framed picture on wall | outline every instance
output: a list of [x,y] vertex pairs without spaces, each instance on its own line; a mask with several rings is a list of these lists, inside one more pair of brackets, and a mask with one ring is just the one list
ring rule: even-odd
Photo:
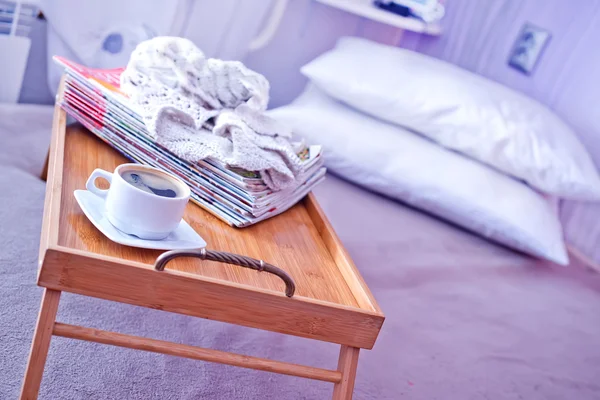
[[527,22],[522,28],[513,46],[509,60],[509,65],[527,74],[531,74],[548,42],[551,36],[550,32]]

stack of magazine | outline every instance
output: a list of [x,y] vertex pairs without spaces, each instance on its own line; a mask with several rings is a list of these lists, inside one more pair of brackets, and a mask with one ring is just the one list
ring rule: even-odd
[[59,103],[64,110],[100,138],[132,161],[156,167],[175,174],[188,184],[192,192],[191,199],[206,210],[230,225],[238,227],[248,226],[276,215],[288,209],[308,194],[312,188],[325,178],[321,146],[306,146],[299,151],[298,155],[304,162],[303,169],[296,180],[300,183],[292,188],[275,191],[269,189],[261,178],[260,172],[243,170],[226,165],[214,159],[207,159],[193,164],[181,159],[154,141],[148,132],[139,114],[136,113],[127,97],[119,88],[119,78],[123,69],[101,70],[84,67],[61,57],[54,57],[56,62],[65,67],[64,88]]

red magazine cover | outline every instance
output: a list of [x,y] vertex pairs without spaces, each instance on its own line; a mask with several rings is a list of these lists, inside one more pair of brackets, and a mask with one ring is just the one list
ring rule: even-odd
[[54,56],[53,60],[59,64],[75,71],[84,77],[95,81],[106,88],[125,97],[127,97],[120,89],[120,74],[124,71],[124,67],[113,69],[99,69],[86,67],[60,56]]

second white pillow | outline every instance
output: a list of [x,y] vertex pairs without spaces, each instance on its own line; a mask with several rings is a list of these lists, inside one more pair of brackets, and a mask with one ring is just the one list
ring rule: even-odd
[[600,179],[591,158],[572,130],[557,116],[541,104],[515,91],[451,64],[418,53],[357,38],[342,38],[334,49],[317,58],[302,68],[302,73],[329,95],[375,117],[406,127],[432,139],[444,146],[470,156],[526,182],[543,192],[565,198],[584,200],[600,200]]

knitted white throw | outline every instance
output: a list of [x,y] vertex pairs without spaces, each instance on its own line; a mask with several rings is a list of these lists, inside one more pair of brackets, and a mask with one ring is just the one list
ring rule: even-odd
[[269,84],[265,77],[248,69],[240,62],[209,59],[189,40],[176,37],[158,37],[141,43],[132,54],[129,62],[121,77],[121,88],[127,94],[142,117],[148,130],[155,140],[180,157],[193,163],[211,156],[229,165],[252,171],[260,171],[263,179],[269,187],[276,190],[293,186],[301,169],[301,161],[294,150],[295,144],[291,142],[291,132],[264,114],[268,103]]

